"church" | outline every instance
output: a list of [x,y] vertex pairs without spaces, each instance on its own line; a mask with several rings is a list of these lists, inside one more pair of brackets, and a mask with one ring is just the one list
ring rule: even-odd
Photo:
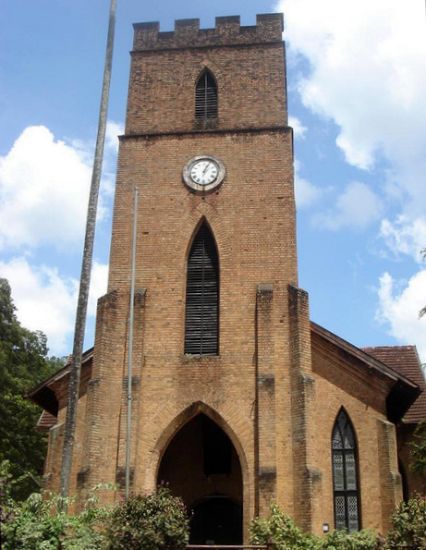
[[[101,482],[115,485],[102,495],[106,503],[123,499],[126,476],[132,493],[150,492],[165,482],[191,511],[191,543],[241,544],[248,541],[250,520],[265,515],[274,501],[304,529],[318,534],[331,529],[373,528],[386,533],[394,507],[421,485],[408,468],[410,438],[417,423],[426,417],[425,385],[416,348],[411,346],[360,349],[310,320],[308,294],[298,286],[292,131],[288,124],[282,14],[258,14],[255,26],[241,26],[239,16],[216,18],[215,28],[199,29],[199,19],[177,20],[173,32],[160,31],[158,23],[135,23],[125,131],[120,139],[107,294],[99,299],[94,348],[84,353],[70,493],[81,503],[89,490]],[[35,388],[29,397],[44,408],[37,428],[50,433],[45,468],[45,488],[58,491],[69,373],[69,365]]]

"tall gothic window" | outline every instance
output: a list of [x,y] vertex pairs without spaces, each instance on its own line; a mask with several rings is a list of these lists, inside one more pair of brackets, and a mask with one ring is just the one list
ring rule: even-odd
[[333,484],[335,525],[336,529],[346,529],[349,531],[354,531],[360,529],[360,518],[359,499],[358,478],[357,449],[354,431],[350,419],[342,407],[338,415],[333,430],[332,443]]
[[207,69],[202,72],[197,82],[195,94],[195,118],[197,123],[207,124],[216,120],[218,115],[218,94],[216,82],[211,72]]
[[186,308],[185,339],[185,353],[200,355],[218,355],[218,319],[219,297],[219,267],[218,256],[215,242],[208,225],[204,222],[200,227],[194,239],[189,253],[187,269]]

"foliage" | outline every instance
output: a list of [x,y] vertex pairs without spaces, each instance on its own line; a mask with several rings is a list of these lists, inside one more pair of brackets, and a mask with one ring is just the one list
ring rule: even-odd
[[305,533],[298,528],[292,519],[284,514],[277,505],[272,504],[270,515],[266,518],[256,518],[251,525],[251,539],[253,544],[266,544],[270,541],[273,542],[273,546],[274,550],[320,550],[320,542],[318,538]]
[[422,476],[426,477],[426,420],[418,424],[414,432],[414,436],[410,446],[411,456],[411,463],[410,467],[412,471]]
[[349,533],[345,531],[336,530],[323,537],[318,537],[314,535],[305,533],[298,528],[292,519],[287,516],[281,511],[277,505],[273,504],[271,507],[271,512],[268,518],[258,518],[253,521],[251,525],[251,539],[254,544],[267,544],[268,541],[272,542],[274,550],[378,550],[380,547],[380,542],[378,536],[372,531],[366,530]]
[[160,487],[155,494],[133,496],[119,506],[113,511],[108,531],[109,545],[109,550],[180,550],[185,548],[189,537],[189,522],[184,505],[180,498],[174,497],[166,487]]
[[388,534],[386,545],[387,549],[391,550],[399,545],[405,545],[417,550],[426,549],[426,501],[425,497],[417,496],[405,502],[402,502],[392,516],[392,528]]
[[72,503],[72,499],[62,499],[56,495],[46,499],[37,493],[31,494],[24,502],[15,502],[10,495],[10,484],[12,480],[8,463],[4,462],[0,466],[0,520],[2,527],[2,549],[7,550],[133,550],[184,550],[189,539],[189,523],[185,508],[181,500],[172,496],[167,488],[160,488],[156,494],[145,496],[135,496],[113,509],[99,506],[96,492],[91,493],[82,511],[74,516],[63,511],[68,509]]
[[349,533],[343,530],[336,530],[328,534],[323,541],[321,546],[321,550],[375,550],[381,548],[381,543],[377,534],[371,530],[365,530]]
[[38,478],[41,472],[46,451],[46,437],[35,430],[35,425],[40,414],[39,408],[25,398],[25,394],[39,382],[50,375],[59,365],[59,359],[47,359],[46,337],[41,333],[30,331],[22,327],[16,317],[9,284],[5,279],[0,279],[0,419],[0,462],[7,459],[11,464],[11,472],[14,480],[13,495],[17,498],[23,499],[31,492],[38,488],[39,484]]
[[[61,501],[60,497],[55,496],[45,500],[40,493],[33,493],[25,501],[17,503],[10,498],[7,493],[3,495],[1,506],[2,542],[4,550],[100,550],[106,547],[106,542],[104,526],[111,512],[107,509],[99,507],[95,493],[91,495],[87,501],[83,511],[75,515],[69,515],[61,510],[65,508],[59,505]],[[72,502],[67,498],[67,505]],[[4,476],[4,464],[3,466],[3,480]]]

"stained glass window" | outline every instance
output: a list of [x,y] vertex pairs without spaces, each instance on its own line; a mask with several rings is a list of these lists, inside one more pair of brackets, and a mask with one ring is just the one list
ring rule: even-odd
[[354,531],[359,530],[360,526],[359,496],[357,468],[357,452],[355,436],[353,428],[347,413],[342,408],[338,415],[333,429],[332,440],[332,454],[333,482],[335,525],[336,529],[346,529],[349,531]]

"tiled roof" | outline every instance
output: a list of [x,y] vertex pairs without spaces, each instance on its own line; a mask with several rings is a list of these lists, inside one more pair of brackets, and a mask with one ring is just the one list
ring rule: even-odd
[[423,391],[412,405],[404,416],[403,421],[407,423],[416,423],[426,419],[426,384],[417,352],[416,346],[381,346],[375,347],[362,348],[364,351],[388,366],[393,370],[416,383]]
[[36,428],[37,430],[42,432],[47,431],[53,426],[57,423],[57,417],[44,410],[41,414],[41,415],[37,423]]

